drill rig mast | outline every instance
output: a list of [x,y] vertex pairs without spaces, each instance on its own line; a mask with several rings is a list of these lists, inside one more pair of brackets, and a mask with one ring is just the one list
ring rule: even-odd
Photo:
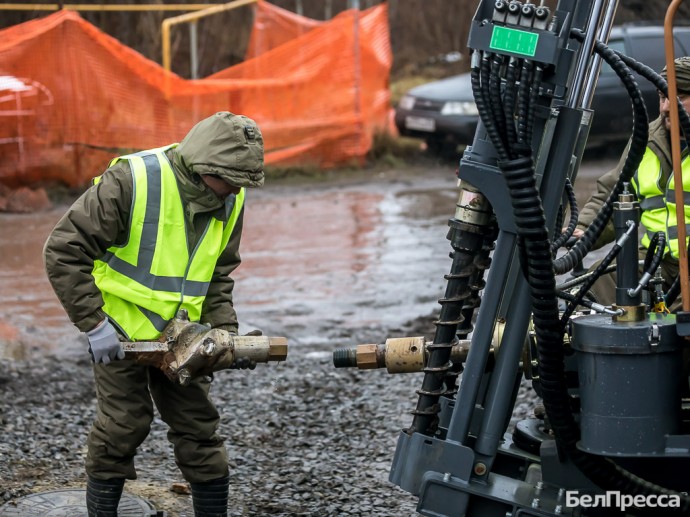
[[[689,390],[684,360],[686,325],[673,314],[653,312],[644,295],[664,244],[662,235],[641,279],[638,273],[639,204],[626,188],[646,149],[649,120],[632,71],[654,82],[663,93],[667,83],[652,70],[605,47],[618,2],[611,0],[561,0],[554,11],[528,2],[481,0],[472,22],[469,44],[472,54],[472,85],[481,120],[472,145],[465,150],[458,171],[460,193],[456,212],[449,222],[452,261],[433,341],[411,337],[333,354],[335,366],[388,367],[389,371],[424,371],[411,426],[400,433],[389,480],[418,498],[418,512],[430,516],[503,517],[569,515],[610,515],[625,507],[630,514],[652,509],[652,514],[690,514],[690,429],[683,396]],[[631,142],[621,177],[599,217],[571,249],[556,255],[575,228],[577,212],[572,191],[593,114],[589,109],[602,58],[619,76],[630,94],[634,118]],[[555,276],[569,272],[585,257],[612,216],[617,230],[617,241],[598,272],[589,276],[575,293],[564,293],[560,302]],[[590,306],[583,298],[594,280],[617,256],[618,285],[614,307],[597,307],[601,313],[570,318],[579,307]],[[520,383],[526,376],[544,401],[545,417],[518,423],[512,432],[507,432]],[[562,236],[560,230],[568,203],[571,211],[569,230]]]

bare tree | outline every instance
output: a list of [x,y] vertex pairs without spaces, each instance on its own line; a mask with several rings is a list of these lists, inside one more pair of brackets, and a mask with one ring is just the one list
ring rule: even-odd
[[[470,25],[478,4],[476,0],[388,0],[391,45],[394,57],[393,76],[398,77],[418,73],[425,67],[438,62],[438,56],[455,53],[464,59],[444,66],[443,72],[447,75],[466,70],[468,66],[467,42]],[[252,7],[244,7],[237,10],[199,21],[199,76],[204,77],[239,62],[243,59],[253,20]],[[182,13],[172,12],[81,12],[83,17],[104,31],[153,60],[161,62],[161,42],[160,27],[164,18]],[[619,6],[616,17],[616,23],[635,22],[646,20],[662,22],[668,7],[668,0],[628,0]],[[295,12],[299,4],[304,16],[319,19],[335,16],[353,4],[350,0],[272,0],[273,5]],[[190,77],[189,32],[185,26],[176,26],[172,33],[173,70],[184,77]],[[49,12],[35,11],[0,11],[0,28],[45,15]],[[679,24],[690,24],[690,5],[680,5],[676,18]],[[359,0],[362,10],[385,0]],[[86,4],[102,4],[106,0],[81,0]],[[555,9],[556,0],[546,0],[545,5]],[[151,0],[160,3],[181,3],[177,0]],[[118,3],[138,4],[137,0],[118,0]],[[197,3],[221,3],[213,0],[201,0]]]

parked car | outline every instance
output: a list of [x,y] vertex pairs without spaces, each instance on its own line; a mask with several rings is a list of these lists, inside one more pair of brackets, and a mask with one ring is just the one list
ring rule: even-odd
[[[472,90],[469,72],[412,88],[400,100],[395,110],[395,123],[401,135],[423,139],[432,153],[447,153],[458,146],[472,143],[479,117]],[[619,79],[607,64],[603,63],[591,105],[594,115],[587,148],[607,146],[623,146],[631,134],[632,124],[632,112],[628,95]],[[608,45],[613,49],[620,51],[659,72],[665,64],[663,25],[637,24],[612,27]],[[658,96],[656,88],[648,81],[638,76],[638,83],[646,103],[650,119],[658,117]],[[690,27],[674,27],[675,57],[690,55]]]

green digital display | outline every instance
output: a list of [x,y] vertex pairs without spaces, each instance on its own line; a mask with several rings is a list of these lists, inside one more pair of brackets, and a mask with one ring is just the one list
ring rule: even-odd
[[531,57],[535,56],[537,44],[539,39],[538,34],[516,29],[508,28],[500,26],[494,26],[490,44],[490,48],[501,51],[506,51]]

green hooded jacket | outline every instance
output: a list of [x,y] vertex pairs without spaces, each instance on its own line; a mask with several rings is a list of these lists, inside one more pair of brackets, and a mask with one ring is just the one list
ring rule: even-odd
[[[59,220],[44,246],[44,262],[49,281],[71,320],[80,331],[85,332],[92,329],[105,318],[102,297],[92,275],[94,259],[102,257],[111,246],[124,244],[127,238],[133,194],[133,181],[128,161],[120,161],[103,173],[100,181],[82,194]],[[227,220],[224,202],[201,179],[201,174],[216,174],[234,186],[255,187],[263,185],[263,139],[256,124],[249,118],[225,112],[220,112],[198,123],[176,148],[168,150],[166,154],[173,166],[184,208],[189,250],[193,249],[211,217]],[[244,214],[242,210],[226,248],[217,261],[202,310],[201,323],[236,332],[238,324],[232,301],[234,282],[230,275],[240,264],[239,248]]]

